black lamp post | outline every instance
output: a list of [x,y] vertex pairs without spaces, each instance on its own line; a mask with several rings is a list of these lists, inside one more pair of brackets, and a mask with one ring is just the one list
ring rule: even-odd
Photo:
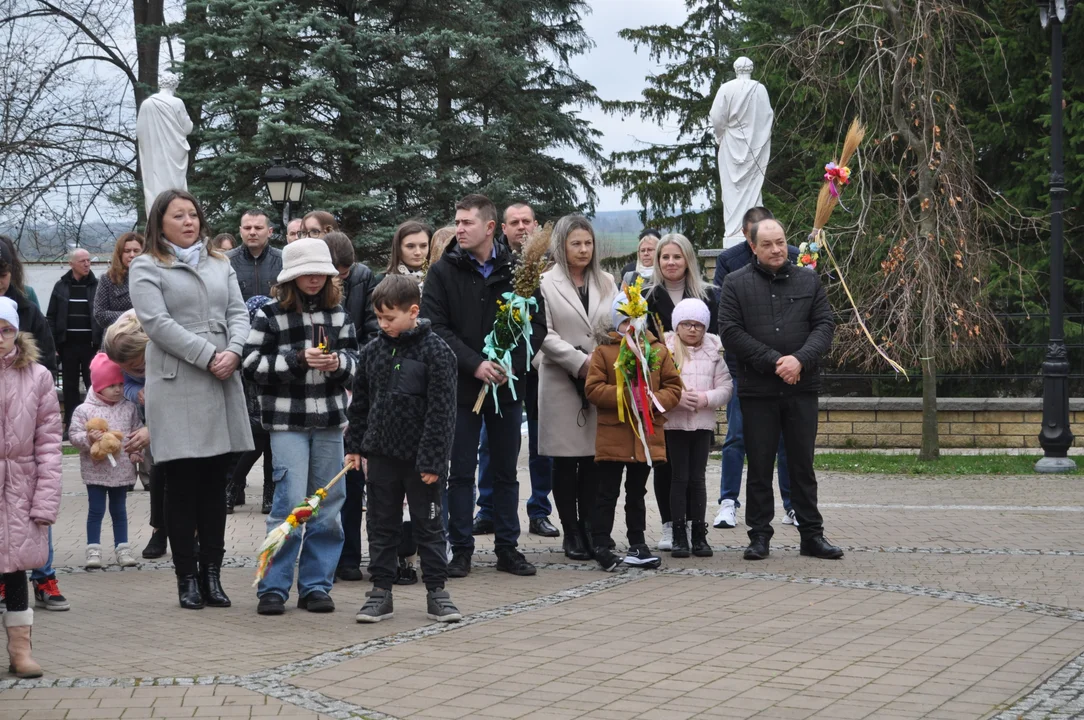
[[275,208],[281,210],[284,229],[290,220],[291,205],[297,206],[303,202],[307,183],[307,173],[297,168],[284,166],[281,158],[272,158],[272,165],[265,173],[263,178],[271,201]]
[[1069,422],[1068,387],[1069,362],[1064,337],[1064,228],[1063,215],[1065,188],[1063,153],[1063,102],[1062,98],[1063,70],[1062,27],[1071,12],[1073,0],[1036,0],[1043,29],[1050,26],[1052,31],[1051,155],[1052,169],[1050,178],[1051,214],[1051,249],[1050,338],[1043,364],[1043,396],[1042,427],[1038,438],[1045,455],[1035,465],[1035,471],[1046,473],[1070,472],[1076,469],[1076,463],[1067,456],[1074,438]]

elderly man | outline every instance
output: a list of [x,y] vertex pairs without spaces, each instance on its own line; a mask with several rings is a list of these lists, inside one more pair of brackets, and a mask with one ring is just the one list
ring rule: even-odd
[[303,225],[303,220],[300,218],[294,218],[287,224],[286,233],[286,243],[288,244],[297,240],[299,236],[299,232]]
[[84,249],[80,248],[71,252],[69,259],[70,270],[63,275],[53,288],[47,312],[47,318],[61,365],[65,416],[65,434],[75,408],[81,403],[79,380],[81,376],[87,389],[91,386],[89,365],[100,343],[102,331],[93,319],[92,311],[98,281],[91,270],[90,254]]
[[277,283],[277,278],[282,269],[282,254],[280,250],[269,246],[271,227],[268,215],[261,209],[246,210],[242,216],[239,230],[242,246],[229,251],[227,255],[235,271],[242,296],[246,301],[255,296],[270,296],[272,286]]
[[726,275],[721,294],[719,324],[730,370],[737,376],[748,462],[746,521],[750,543],[743,556],[747,561],[768,558],[775,503],[771,483],[780,434],[783,438],[789,462],[791,499],[798,522],[801,555],[830,559],[842,558],[844,552],[824,539],[822,519],[817,507],[817,486],[813,460],[818,420],[819,362],[830,351],[834,330],[833,313],[815,270],[795,266],[789,258],[785,232],[778,221],[766,218],[750,228],[750,241],[755,258],[752,264]]

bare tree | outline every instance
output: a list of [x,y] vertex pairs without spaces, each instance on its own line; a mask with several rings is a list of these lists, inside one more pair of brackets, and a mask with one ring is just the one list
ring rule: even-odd
[[[906,366],[922,368],[923,424],[920,458],[933,460],[939,453],[936,395],[937,368],[962,368],[1006,358],[1005,332],[987,302],[986,279],[991,258],[985,239],[992,231],[984,205],[984,189],[975,174],[975,148],[956,108],[962,81],[954,50],[960,42],[978,44],[990,28],[960,0],[872,0],[851,4],[822,24],[809,27],[795,41],[779,47],[778,54],[801,69],[805,81],[837,100],[843,95],[870,127],[862,170],[862,181],[870,188],[843,265],[850,281],[860,289],[859,306],[874,337]],[[869,369],[882,361],[861,333],[856,316],[840,329],[836,353],[840,362],[855,361]]]
[[120,0],[0,0],[0,36],[5,41],[0,49],[0,224],[35,243],[43,227],[52,228],[52,240],[36,248],[40,252],[62,253],[65,243],[79,242],[87,223],[140,208],[138,158],[134,128],[136,108],[157,85],[160,37],[164,24],[163,0],[133,0],[130,5]]

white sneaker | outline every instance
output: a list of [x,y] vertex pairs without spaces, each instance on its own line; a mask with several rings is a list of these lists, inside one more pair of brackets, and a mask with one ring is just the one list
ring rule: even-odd
[[671,521],[663,524],[661,537],[657,545],[657,549],[661,551],[669,551],[673,549],[673,531]]
[[783,525],[784,524],[792,525],[798,528],[799,524],[796,517],[795,511],[792,509],[788,511],[787,510],[782,520]]
[[138,563],[132,555],[132,551],[129,543],[120,543],[115,550],[117,564],[122,567],[132,567],[138,565]]
[[727,499],[720,502],[720,508],[713,522],[713,526],[718,529],[736,527],[736,510],[735,501]]
[[89,544],[86,549],[86,556],[85,567],[88,569],[98,569],[102,568],[102,559],[101,544]]

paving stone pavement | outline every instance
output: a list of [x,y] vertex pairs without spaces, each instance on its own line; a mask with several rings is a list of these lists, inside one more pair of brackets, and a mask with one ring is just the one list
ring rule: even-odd
[[[82,570],[87,500],[75,457],[66,457],[63,511],[54,532],[59,583],[73,604],[70,612],[36,612],[35,653],[47,676],[28,682],[0,676],[0,718],[26,720],[177,717],[418,718],[780,718],[994,718],[998,720],[1084,718],[1084,551],[1079,530],[1084,517],[1083,478],[896,477],[822,474],[820,496],[828,537],[848,551],[835,563],[798,557],[796,530],[777,523],[770,559],[756,564],[741,560],[745,528],[712,531],[713,559],[665,560],[660,571],[607,573],[563,558],[559,540],[523,534],[522,549],[541,569],[530,579],[495,572],[491,536],[478,538],[478,562],[470,577],[448,585],[466,619],[449,627],[426,620],[423,586],[395,588],[396,617],[375,625],[358,625],[353,616],[369,583],[338,583],[333,592],[339,608],[332,615],[310,615],[289,604],[285,617],[256,616],[252,551],[265,533],[255,471],[248,503],[229,518],[224,583],[235,604],[230,610],[181,611],[168,558],[129,569]],[[128,497],[130,535],[140,549],[147,539],[148,495],[139,490]],[[649,491],[649,541],[657,540],[660,519]],[[525,462],[521,462],[521,488],[529,494]],[[708,484],[718,483],[718,464],[711,464]],[[621,548],[624,526],[614,528]],[[107,517],[102,539],[112,537]]]

